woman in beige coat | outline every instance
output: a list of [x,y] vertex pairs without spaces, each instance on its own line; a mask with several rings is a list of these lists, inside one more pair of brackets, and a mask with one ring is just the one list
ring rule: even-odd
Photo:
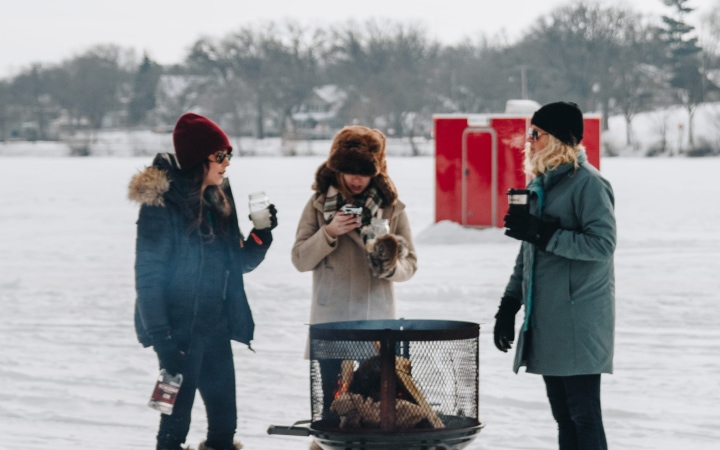
[[[300,219],[292,252],[292,262],[300,272],[313,271],[313,293],[310,324],[338,321],[395,319],[395,304],[393,283],[409,280],[417,270],[417,260],[405,207],[397,198],[397,192],[387,173],[385,157],[385,137],[380,131],[361,126],[347,126],[334,137],[328,160],[317,169],[313,186],[314,193],[307,203]],[[339,361],[322,365],[323,380],[332,395],[339,371]],[[370,225],[373,219],[387,218],[389,233],[377,237]],[[363,208],[359,215],[342,213],[344,205]],[[326,399],[324,408],[331,406]]]

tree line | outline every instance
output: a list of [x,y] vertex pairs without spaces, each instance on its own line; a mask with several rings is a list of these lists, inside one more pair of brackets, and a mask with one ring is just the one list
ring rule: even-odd
[[[304,27],[292,22],[273,22],[243,27],[218,39],[202,38],[194,42],[181,65],[161,66],[146,55],[139,60],[133,51],[111,45],[91,47],[84,53],[57,64],[34,64],[9,80],[0,80],[0,139],[53,139],[50,124],[63,116],[63,132],[72,133],[78,129],[97,130],[106,127],[154,127],[173,124],[178,116],[189,109],[199,109],[213,117],[221,118],[228,131],[236,135],[250,134],[260,139],[271,134],[294,137],[300,127],[293,115],[318,86],[335,85],[345,96],[335,118],[335,124],[361,123],[379,127],[390,136],[411,137],[430,132],[432,114],[502,112],[508,99],[529,98],[542,103],[565,98],[577,102],[583,110],[602,113],[604,127],[610,114],[623,114],[629,126],[636,113],[670,105],[684,105],[691,119],[697,104],[720,98],[718,87],[711,81],[720,68],[720,5],[704,21],[702,37],[686,20],[693,11],[684,0],[659,0],[669,6],[670,13],[660,18],[642,15],[629,8],[584,2],[560,7],[540,16],[515,43],[501,37],[443,45],[432,39],[422,25],[385,20],[345,23],[323,28]],[[626,143],[631,144],[630,125]]]

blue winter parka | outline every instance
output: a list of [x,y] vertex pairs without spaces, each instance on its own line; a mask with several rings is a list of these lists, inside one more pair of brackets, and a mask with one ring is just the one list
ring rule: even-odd
[[[151,166],[133,177],[130,186],[129,198],[141,204],[137,228],[135,275],[136,288],[135,325],[138,340],[146,347],[152,345],[152,335],[158,332],[168,332],[183,345],[188,345],[193,333],[194,319],[198,310],[199,297],[203,292],[202,275],[205,255],[203,240],[198,231],[188,232],[193,217],[188,204],[188,182],[179,176],[179,168],[174,154],[157,154]],[[231,339],[250,345],[254,331],[254,323],[244,288],[243,274],[251,271],[262,262],[273,238],[269,231],[257,232],[261,242],[252,239],[244,240],[239,228],[230,185],[226,178],[221,186],[233,206],[229,222],[228,268],[224,276],[223,296],[226,306]]]
[[[541,175],[544,194],[543,219],[559,221],[559,230],[553,235],[544,252],[528,242],[522,242],[513,272],[505,291],[505,295],[520,299],[525,307],[525,323],[520,329],[513,370],[517,373],[521,366],[526,366],[526,372],[550,376],[567,376],[589,374],[612,373],[613,366],[615,305],[614,253],[616,245],[616,225],[614,213],[614,194],[611,186],[581,153],[577,170],[571,162]],[[530,212],[537,215],[537,197],[532,195],[530,201]],[[532,286],[531,309],[527,304],[530,282]],[[531,272],[529,262],[534,260],[534,268]]]

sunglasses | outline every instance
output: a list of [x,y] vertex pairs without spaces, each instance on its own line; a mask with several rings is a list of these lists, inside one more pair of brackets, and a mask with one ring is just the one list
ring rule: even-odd
[[222,164],[226,158],[229,163],[232,158],[232,154],[223,152],[216,152],[215,154],[214,152],[215,161],[216,163],[221,164]]
[[540,132],[536,129],[532,128],[528,128],[526,136],[529,139],[536,141],[540,138],[540,136],[548,134],[549,133]]

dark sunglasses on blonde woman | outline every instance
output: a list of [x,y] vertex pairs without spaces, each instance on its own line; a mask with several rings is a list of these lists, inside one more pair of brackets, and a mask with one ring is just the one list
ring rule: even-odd
[[529,139],[536,141],[538,140],[540,136],[548,134],[549,133],[540,132],[536,129],[532,128],[528,128],[526,136]]

